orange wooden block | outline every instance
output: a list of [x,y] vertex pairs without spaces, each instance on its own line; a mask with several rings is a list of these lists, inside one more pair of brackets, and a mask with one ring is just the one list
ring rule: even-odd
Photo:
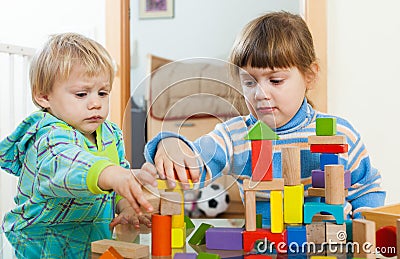
[[172,223],[172,219],[170,215],[162,215],[152,214],[152,233],[151,237],[152,241],[152,256],[170,256],[172,252],[171,247],[171,239]]
[[112,246],[108,248],[99,258],[100,259],[124,259]]

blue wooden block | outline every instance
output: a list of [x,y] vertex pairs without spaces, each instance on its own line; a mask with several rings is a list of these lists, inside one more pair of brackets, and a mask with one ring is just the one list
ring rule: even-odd
[[195,259],[197,258],[197,254],[195,253],[175,253],[174,258],[175,259]]
[[343,224],[344,222],[344,204],[335,205],[323,203],[313,202],[308,202],[304,204],[304,224],[310,224],[312,221],[313,216],[317,213],[324,212],[328,213],[334,216],[337,224]]
[[320,170],[324,171],[325,164],[326,165],[334,165],[339,164],[339,156],[337,154],[323,153],[320,156]]
[[287,249],[288,253],[302,253],[303,251],[303,247],[307,252],[306,248],[307,240],[306,230],[306,226],[288,226],[286,227],[287,233]]

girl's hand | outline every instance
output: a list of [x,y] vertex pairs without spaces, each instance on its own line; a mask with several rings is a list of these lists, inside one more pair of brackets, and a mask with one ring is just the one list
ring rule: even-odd
[[157,186],[156,175],[157,173],[155,167],[149,163],[145,163],[141,169],[126,169],[119,166],[110,166],[105,168],[100,175],[98,181],[98,186],[103,190],[114,190],[118,194],[125,198],[129,203],[138,216],[142,215],[140,207],[141,205],[148,212],[152,212],[153,208],[149,202],[145,199],[142,190],[142,185],[150,184],[155,187]]
[[193,182],[198,182],[200,174],[198,159],[194,152],[190,148],[188,145],[181,140],[177,138],[168,138],[161,140],[157,147],[157,151],[154,160],[156,169],[161,179],[168,179],[169,187],[174,188],[175,186],[175,171],[179,181],[183,183],[183,186],[186,190],[189,186],[188,177],[186,173],[186,169],[189,169],[190,177]]

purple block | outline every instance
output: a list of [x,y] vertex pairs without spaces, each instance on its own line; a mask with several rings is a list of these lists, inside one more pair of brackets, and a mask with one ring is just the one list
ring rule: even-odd
[[195,253],[175,253],[174,258],[175,259],[195,259],[197,258],[197,254]]
[[317,169],[316,170],[312,170],[312,187],[317,188],[323,188],[325,187],[324,172],[324,171]]
[[[320,170],[316,169],[318,170],[312,170],[312,187],[317,188],[325,188],[325,182],[324,175],[324,171]],[[351,186],[351,174],[350,170],[345,170],[344,177],[344,188],[347,189]]]
[[206,249],[229,250],[242,250],[243,248],[242,234],[243,230],[242,228],[221,228],[216,227],[210,228],[206,231]]
[[344,179],[344,183],[345,189],[346,189],[350,188],[351,184],[351,174],[350,170],[345,170]]

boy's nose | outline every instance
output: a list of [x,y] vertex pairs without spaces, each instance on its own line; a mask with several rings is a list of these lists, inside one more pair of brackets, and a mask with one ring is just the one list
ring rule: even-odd
[[91,98],[88,104],[89,109],[97,109],[101,108],[101,100],[100,102],[99,98]]

